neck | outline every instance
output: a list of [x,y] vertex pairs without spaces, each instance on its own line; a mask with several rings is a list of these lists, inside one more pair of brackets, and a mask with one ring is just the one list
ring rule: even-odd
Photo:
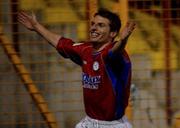
[[105,47],[111,42],[103,43],[99,43],[93,42],[95,43],[92,43],[94,50],[95,51],[97,52],[102,50],[103,48],[104,50],[104,46]]

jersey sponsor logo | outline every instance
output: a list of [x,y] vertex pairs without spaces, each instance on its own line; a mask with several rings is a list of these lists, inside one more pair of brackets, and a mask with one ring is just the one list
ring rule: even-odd
[[84,88],[93,89],[98,89],[99,85],[101,82],[101,76],[100,75],[96,76],[91,76],[85,73],[83,73],[82,76],[83,82],[83,86]]

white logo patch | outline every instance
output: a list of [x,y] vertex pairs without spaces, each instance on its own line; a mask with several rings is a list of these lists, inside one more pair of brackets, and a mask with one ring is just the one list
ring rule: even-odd
[[84,43],[74,43],[73,46],[77,46],[82,44]]
[[96,71],[99,69],[99,64],[96,60],[93,64],[93,70]]
[[83,64],[87,64],[87,61],[83,60]]

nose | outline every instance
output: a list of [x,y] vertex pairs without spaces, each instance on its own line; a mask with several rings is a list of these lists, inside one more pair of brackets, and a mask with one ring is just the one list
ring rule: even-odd
[[93,31],[97,29],[97,25],[94,24],[90,26],[90,30]]

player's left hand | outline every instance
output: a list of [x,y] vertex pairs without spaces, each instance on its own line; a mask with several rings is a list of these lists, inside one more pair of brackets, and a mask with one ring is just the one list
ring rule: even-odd
[[136,25],[135,22],[130,21],[132,22],[127,22],[125,27],[124,27],[120,33],[120,39],[122,40],[126,40],[130,35],[134,29]]

